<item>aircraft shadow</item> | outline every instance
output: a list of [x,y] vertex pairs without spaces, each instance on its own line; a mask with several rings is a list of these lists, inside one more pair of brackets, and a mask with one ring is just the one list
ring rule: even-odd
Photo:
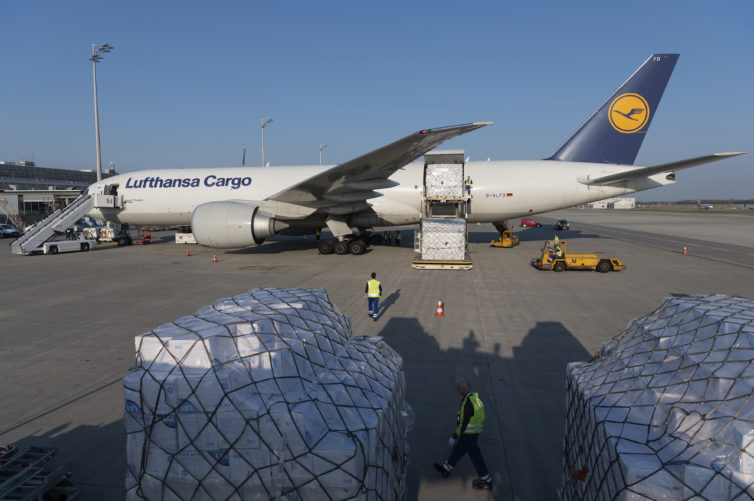
[[71,481],[81,492],[81,500],[99,500],[103,499],[116,500],[125,498],[126,448],[125,429],[122,419],[109,424],[100,426],[83,425],[70,429],[72,423],[66,423],[41,434],[28,436],[14,443],[21,450],[32,446],[56,448],[58,453],[47,465],[48,471],[69,463],[71,467]]
[[[557,499],[556,489],[560,487],[562,464],[562,440],[565,422],[565,369],[568,362],[589,360],[591,356],[577,339],[559,322],[539,322],[526,334],[521,345],[512,348],[513,357],[502,357],[500,344],[496,343],[490,352],[482,350],[480,341],[473,330],[469,330],[460,348],[442,349],[435,338],[424,330],[416,318],[391,318],[380,333],[403,358],[407,384],[407,397],[415,412],[415,426],[409,437],[411,454],[408,477],[408,499],[418,499],[420,484],[446,482],[432,467],[432,463],[446,459],[449,452],[446,439],[453,433],[460,399],[455,390],[456,380],[467,378],[485,403],[486,417],[485,430],[480,438],[480,445],[495,485],[491,493],[492,499],[507,499],[536,500]],[[450,478],[461,480],[465,489],[471,489],[471,482],[476,473],[468,457],[463,457]]]
[[[545,241],[549,239],[553,239],[556,234],[559,239],[565,240],[584,238],[604,238],[597,234],[583,232],[579,230],[573,230],[556,232],[551,228],[531,228],[514,231],[514,235],[519,237],[521,242],[536,241]],[[468,238],[470,243],[488,243],[499,238],[498,231],[486,232],[479,232],[469,232]]]

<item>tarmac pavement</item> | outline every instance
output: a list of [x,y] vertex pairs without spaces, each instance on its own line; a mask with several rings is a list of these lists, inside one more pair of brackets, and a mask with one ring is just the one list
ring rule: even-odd
[[[314,238],[281,238],[257,248],[223,252],[191,245],[191,257],[185,257],[185,246],[172,243],[172,233],[155,234],[155,244],[49,256],[0,256],[0,276],[3,286],[0,314],[3,347],[0,358],[4,382],[0,392],[0,442],[56,446],[61,460],[72,462],[74,483],[82,489],[83,500],[122,499],[125,473],[122,379],[134,363],[134,336],[223,298],[257,287],[290,287],[325,288],[342,312],[351,316],[355,335],[380,335],[404,357],[409,402],[414,408],[416,425],[410,437],[409,499],[438,500],[463,498],[540,500],[555,499],[561,482],[566,363],[590,359],[603,343],[620,333],[631,319],[656,309],[664,297],[675,294],[719,293],[754,298],[754,218],[704,215],[606,211],[563,211],[541,216],[545,228],[515,229],[522,243],[513,249],[489,248],[489,241],[498,236],[491,225],[470,226],[472,271],[421,271],[410,268],[413,252],[409,231],[404,231],[403,247],[373,246],[363,256],[318,255]],[[476,475],[468,457],[462,459],[449,479],[442,479],[431,464],[448,456],[447,438],[453,433],[459,401],[454,382],[465,376],[485,404],[487,420],[479,442],[495,484],[491,492],[472,491],[471,482]],[[569,250],[620,258],[628,269],[615,273],[538,271],[529,265],[547,238],[553,238],[552,220],[563,216],[571,221],[571,231],[559,233]],[[383,285],[383,302],[377,323],[367,317],[364,284],[373,270]],[[438,297],[444,301],[445,317],[434,317]],[[688,238],[689,255],[681,255],[680,241]],[[679,224],[694,229],[677,236]]]

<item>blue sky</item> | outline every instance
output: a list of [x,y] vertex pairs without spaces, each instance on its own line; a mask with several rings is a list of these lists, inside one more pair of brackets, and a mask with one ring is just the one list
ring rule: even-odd
[[[4,35],[0,47],[3,73],[0,96],[0,161],[34,160],[42,167],[94,169],[96,164],[92,96],[91,44],[108,42],[116,48],[97,66],[103,167],[113,161],[119,172],[162,167],[238,166],[246,144],[248,165],[261,163],[261,118],[274,118],[265,133],[265,156],[272,165],[317,164],[320,144],[326,142],[325,163],[344,162],[420,129],[476,121],[495,121],[495,125],[447,142],[443,147],[464,149],[473,160],[535,159],[550,156],[651,53],[680,52],[680,58],[636,163],[650,165],[722,151],[754,151],[754,29],[754,1],[522,2],[255,2],[132,1],[120,2],[6,1],[0,4]],[[676,185],[638,194],[639,200],[754,197],[754,158],[753,154],[681,172]]]

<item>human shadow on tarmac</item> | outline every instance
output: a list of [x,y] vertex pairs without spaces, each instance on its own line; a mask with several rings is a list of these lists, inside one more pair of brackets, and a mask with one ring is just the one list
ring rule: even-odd
[[400,297],[401,293],[401,289],[397,289],[397,290],[393,292],[389,295],[382,301],[380,301],[379,306],[379,313],[378,318],[381,318],[384,314]]
[[[487,497],[478,492],[472,495],[484,499],[505,499],[540,500],[557,499],[556,491],[560,486],[562,462],[562,441],[565,419],[566,363],[591,359],[581,343],[559,322],[537,322],[525,336],[521,344],[505,349],[512,352],[512,357],[502,356],[500,343],[485,347],[474,331],[469,329],[459,348],[442,349],[435,338],[425,330],[416,318],[391,318],[380,333],[403,358],[407,384],[407,397],[415,412],[415,426],[409,437],[411,451],[408,478],[408,499],[418,499],[421,484],[445,483],[447,497],[462,492],[472,494],[471,480],[477,476],[467,456],[460,461],[449,480],[442,479],[432,466],[433,462],[445,459],[449,453],[447,439],[453,432],[460,399],[455,391],[456,380],[466,377],[485,403],[486,417],[485,430],[480,438],[480,445],[495,485]],[[501,328],[500,341],[505,341],[505,329]]]

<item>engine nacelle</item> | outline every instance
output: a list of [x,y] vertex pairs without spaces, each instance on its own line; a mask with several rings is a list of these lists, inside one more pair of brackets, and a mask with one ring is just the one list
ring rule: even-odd
[[266,237],[273,235],[288,225],[261,211],[258,206],[226,201],[228,202],[211,202],[199,205],[194,210],[192,216],[192,223],[193,233],[198,244],[216,248],[240,248],[261,245]]

